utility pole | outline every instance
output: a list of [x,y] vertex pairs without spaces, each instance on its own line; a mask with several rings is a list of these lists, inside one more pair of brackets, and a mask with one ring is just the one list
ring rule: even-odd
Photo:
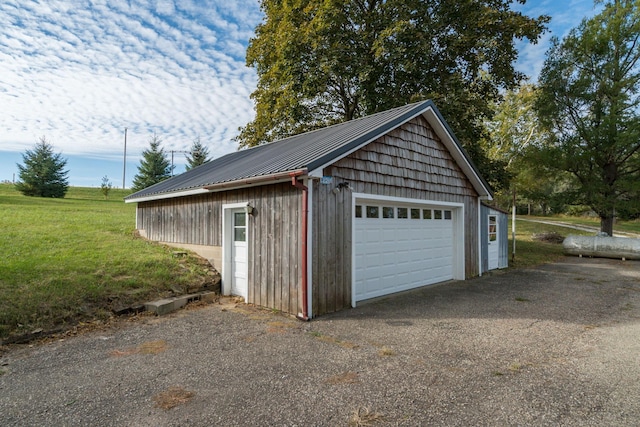
[[189,153],[189,151],[181,150],[170,150],[171,156],[171,174],[172,178],[174,175],[173,170],[174,172],[174,153]]
[[127,136],[127,129],[125,126],[124,133],[124,154],[123,167],[123,171],[122,188],[125,189],[126,167],[126,156]]

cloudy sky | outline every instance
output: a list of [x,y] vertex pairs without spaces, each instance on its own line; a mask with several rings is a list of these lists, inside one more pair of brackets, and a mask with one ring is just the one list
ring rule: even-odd
[[[262,16],[257,0],[1,0],[0,5],[0,166],[0,180],[17,179],[17,162],[22,162],[21,153],[31,148],[42,135],[67,159],[71,186],[98,186],[106,174],[116,187],[122,187],[124,139],[124,129],[128,128],[126,179],[127,187],[136,171],[140,154],[148,145],[149,137],[155,132],[163,139],[165,150],[187,150],[197,136],[208,146],[211,155],[218,157],[238,148],[232,140],[238,128],[253,118],[253,104],[249,97],[257,82],[256,73],[244,65],[246,46]],[[535,79],[540,70],[551,34],[560,37],[594,11],[592,0],[529,0],[526,5],[516,7],[531,16],[552,15],[551,31],[536,47],[522,42],[518,68]],[[176,172],[183,172],[184,154],[175,152]]]

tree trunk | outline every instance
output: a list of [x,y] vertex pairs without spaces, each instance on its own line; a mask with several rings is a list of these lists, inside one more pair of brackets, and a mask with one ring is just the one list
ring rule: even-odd
[[611,215],[602,216],[600,217],[601,223],[601,232],[607,233],[607,235],[612,236],[613,236],[613,230],[614,216],[610,214]]

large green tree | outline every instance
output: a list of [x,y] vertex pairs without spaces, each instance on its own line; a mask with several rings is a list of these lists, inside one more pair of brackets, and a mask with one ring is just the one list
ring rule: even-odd
[[69,171],[64,169],[68,160],[62,158],[60,153],[54,153],[52,146],[43,135],[35,146],[33,150],[27,150],[22,156],[24,165],[18,164],[19,174],[19,180],[16,184],[16,189],[26,196],[33,196],[60,198],[64,197],[68,189],[68,176]]
[[538,105],[540,116],[553,131],[553,138],[547,150],[546,162],[557,169],[569,172],[575,179],[574,202],[589,205],[600,217],[602,231],[611,235],[616,209],[639,211],[640,165],[640,1],[617,0],[605,4],[602,12],[590,19],[585,19],[561,41],[556,39],[550,49],[540,78],[541,90]]
[[187,171],[203,164],[210,161],[208,148],[202,144],[199,135],[193,142],[191,147],[189,151],[186,155],[187,165],[186,163],[185,168]]
[[171,177],[171,164],[164,150],[161,146],[162,140],[155,132],[149,139],[149,148],[143,151],[140,165],[138,168],[138,173],[134,176],[132,190],[135,192],[167,179]]
[[550,168],[541,158],[540,153],[548,137],[548,129],[544,128],[539,121],[535,108],[535,103],[538,92],[537,87],[530,83],[523,83],[517,89],[507,91],[499,102],[491,103],[494,110],[493,117],[485,122],[489,137],[481,141],[485,152],[490,159],[502,162],[505,166],[505,171],[510,177],[510,186],[494,193],[494,198],[501,207],[511,206],[514,191],[517,195],[517,203],[544,214],[561,211],[564,206],[557,190],[566,186],[566,175]]
[[241,146],[252,146],[333,123],[344,121],[423,99],[432,98],[442,111],[458,137],[484,172],[496,177],[503,170],[502,165],[489,162],[476,143],[483,134],[482,118],[491,113],[488,103],[498,98],[501,89],[513,87],[525,77],[512,66],[517,57],[515,40],[526,38],[535,43],[544,30],[548,17],[531,18],[512,10],[510,0],[263,0],[261,4],[265,16],[247,50],[247,64],[258,71],[258,87],[252,95],[256,106],[256,118],[242,128],[237,139]]

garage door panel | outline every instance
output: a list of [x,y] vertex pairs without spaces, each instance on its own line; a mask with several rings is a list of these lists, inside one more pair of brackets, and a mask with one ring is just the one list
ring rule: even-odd
[[453,279],[453,220],[418,219],[406,218],[383,219],[357,218],[354,220],[355,232],[355,284],[356,300],[362,300]]

